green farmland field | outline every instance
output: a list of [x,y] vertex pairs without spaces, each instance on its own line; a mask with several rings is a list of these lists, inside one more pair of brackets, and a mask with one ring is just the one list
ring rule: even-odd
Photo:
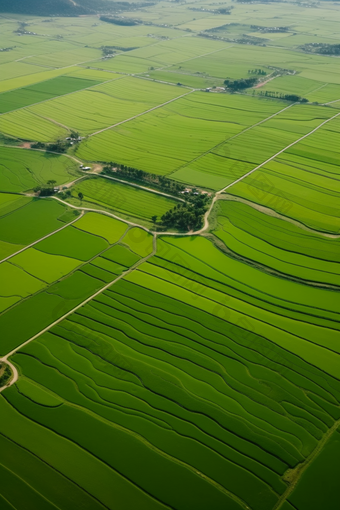
[[30,190],[38,185],[44,185],[50,180],[54,180],[58,185],[67,182],[74,176],[78,175],[76,164],[70,159],[62,155],[46,154],[36,151],[21,150],[19,149],[0,146],[0,187],[1,191],[12,192],[17,192]]
[[339,2],[314,2],[177,1],[91,2],[87,0],[42,2],[40,11],[28,15],[36,1],[0,3],[0,510],[334,510],[340,502],[340,131]]
[[[94,205],[106,208],[113,211],[117,214],[123,214],[127,219],[131,220],[138,219],[151,221],[151,217],[155,215],[160,217],[167,211],[179,203],[178,200],[155,194],[133,186],[125,185],[119,182],[105,178],[95,178],[81,181],[72,188],[72,196],[77,197],[79,192],[84,195],[83,201],[90,207]],[[74,198],[70,202],[80,202]]]

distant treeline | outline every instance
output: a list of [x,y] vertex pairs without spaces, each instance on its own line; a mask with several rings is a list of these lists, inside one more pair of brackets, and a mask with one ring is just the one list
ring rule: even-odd
[[100,16],[100,20],[109,23],[121,26],[134,26],[140,24],[140,21],[138,20],[126,18],[117,18],[105,16]]
[[137,47],[129,47],[111,46],[102,46],[101,49],[103,53],[104,56],[110,55],[114,53],[116,51],[123,51],[121,52],[127,51],[131,51],[139,48]]
[[88,14],[94,14],[102,12],[109,13],[114,13],[123,11],[127,11],[145,6],[154,5],[154,3],[138,4],[122,1],[113,2],[108,0],[77,0],[77,2],[73,2],[69,0],[0,0],[0,12],[7,12],[46,16],[76,16]]
[[314,53],[329,55],[340,55],[340,44],[334,44],[314,43],[309,43],[298,47],[304,51]]
[[261,91],[260,90],[259,95],[265,97],[271,97],[273,98],[285,100],[293,102],[307,103],[309,99],[307,99],[295,94],[285,94],[277,92],[269,91]]

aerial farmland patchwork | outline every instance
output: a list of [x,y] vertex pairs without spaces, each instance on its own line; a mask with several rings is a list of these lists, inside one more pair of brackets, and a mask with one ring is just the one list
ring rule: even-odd
[[188,1],[117,2],[113,0],[62,2],[18,1],[11,6],[0,0],[0,510],[333,510],[339,506],[340,435],[340,2]]

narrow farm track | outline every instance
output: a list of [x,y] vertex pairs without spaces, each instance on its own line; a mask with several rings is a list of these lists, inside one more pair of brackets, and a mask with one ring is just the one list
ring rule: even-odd
[[126,119],[115,124],[100,130],[89,135],[89,138],[93,136],[97,135],[101,133],[114,128],[120,125],[124,124],[133,120],[165,106],[186,96],[194,92],[195,90],[196,89],[191,89],[190,91],[177,97],[166,102],[156,106],[148,110],[134,116],[128,119]]
[[45,328],[35,335],[17,347],[0,359],[0,360],[9,364],[13,371],[14,375],[10,383],[1,389],[0,388],[0,392],[11,386],[16,383],[19,377],[18,371],[12,363],[8,361],[8,358],[15,354],[19,350],[33,341],[40,336],[45,333],[82,307],[102,293],[115,283],[128,275],[136,269],[143,263],[156,254],[156,238],[154,235],[153,240],[153,251],[147,256],[141,259],[134,265],[96,292],[81,303],[68,312]]
[[84,214],[84,212],[80,212],[82,213],[74,220],[66,224],[62,227],[56,230],[37,240],[23,248],[5,258],[0,261],[0,264],[4,262],[32,247],[42,241],[61,231],[78,221]]
[[317,446],[313,451],[309,457],[305,461],[305,462],[297,466],[291,482],[276,504],[272,510],[281,510],[282,506],[287,500],[294,490],[304,472],[309,466],[317,457],[320,453],[327,442],[340,425],[340,420],[337,420],[333,425],[324,435]]

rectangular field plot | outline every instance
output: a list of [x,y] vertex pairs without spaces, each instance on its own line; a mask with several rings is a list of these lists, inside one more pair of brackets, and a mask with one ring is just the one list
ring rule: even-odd
[[26,109],[20,110],[5,114],[0,116],[0,132],[23,140],[49,142],[54,141],[59,138],[66,138],[69,134],[68,126],[63,126],[56,123],[39,115],[32,113]]
[[29,150],[25,150],[17,148],[0,147],[0,190],[3,192],[18,192],[30,190],[38,185],[46,185],[47,181],[51,180],[55,180],[57,185],[70,181],[74,176],[78,175],[77,166],[73,160],[62,155],[58,155]]
[[179,203],[178,200],[169,198],[157,193],[149,192],[142,189],[102,177],[84,180],[76,183],[72,189],[72,203],[77,199],[79,191],[84,194],[83,202],[87,203],[90,207],[94,204],[104,207],[113,211],[118,215],[122,213],[125,219],[131,219],[129,220],[139,219],[151,221],[152,216],[156,215],[159,218],[169,210]]
[[18,207],[10,212],[3,208],[0,211],[2,215],[0,218],[0,241],[16,245],[22,245],[18,249],[23,245],[27,245],[45,236],[55,230],[62,228],[65,224],[63,221],[63,216],[66,211],[66,207],[55,201],[50,199],[42,200],[16,196]]
[[340,156],[338,142],[340,121],[336,119],[328,123],[310,136],[292,147],[256,172],[229,189],[229,193],[267,207],[296,220],[317,231],[328,232],[338,234],[340,230],[339,210],[340,184],[339,166]]
[[[90,213],[76,221],[73,226],[68,226],[11,258],[0,266],[0,274],[3,285],[0,292],[0,323],[3,331],[7,331],[7,341],[4,345],[9,349],[13,348],[24,339],[35,334],[52,322],[76,306],[105,285],[113,281],[131,266],[139,261],[141,257],[124,245],[114,244],[123,237],[126,230],[126,224],[100,214]],[[132,242],[137,240],[140,249],[146,250],[147,239],[130,231],[126,243]],[[24,317],[28,320],[26,329],[19,320],[12,335],[8,331],[17,318]],[[110,243],[102,237],[103,233],[110,239]],[[76,228],[77,222],[81,222],[80,229]],[[1,342],[1,349],[5,348]]]
[[52,119],[56,122],[77,130],[83,134],[88,134],[107,127],[146,111],[156,106],[181,95],[183,93],[175,87],[154,83],[149,81],[132,78],[115,79],[113,74],[112,82],[75,94],[57,99],[31,107],[28,111],[45,118]]
[[126,224],[103,214],[88,212],[78,221],[74,225],[76,228],[103,238],[110,244],[118,242],[125,232],[127,228]]
[[196,92],[189,95],[144,116],[122,125],[92,137],[81,144],[78,150],[78,156],[89,160],[116,161],[154,173],[164,175],[172,172],[235,135],[253,123],[258,122],[282,109],[282,103],[275,101],[263,101],[243,96],[239,97],[228,95],[216,95]]
[[[340,385],[335,373],[339,366],[338,355],[315,343],[318,335],[314,330],[322,331],[328,343],[332,343],[331,318],[337,311],[330,291],[305,288],[295,282],[282,280],[229,258],[204,238],[169,239],[164,237],[158,241],[158,254],[13,356],[24,376],[17,385],[8,390],[2,404],[8,415],[26,424],[26,433],[33,435],[39,426],[40,438],[52,433],[55,440],[68,457],[77,439],[77,483],[81,486],[89,468],[92,482],[101,480],[100,496],[96,491],[97,484],[86,484],[88,494],[94,494],[112,510],[109,493],[114,473],[120,473],[122,482],[118,486],[124,510],[145,502],[145,508],[159,510],[165,505],[184,510],[193,503],[196,510],[208,508],[242,510],[245,504],[255,510],[271,510],[287,488],[281,476],[310,456],[325,433],[339,418]],[[0,423],[0,432],[22,444],[25,438],[5,421]],[[47,453],[49,465],[60,466],[63,474],[68,467],[57,460],[55,448]],[[128,461],[131,454],[148,468],[148,476],[144,476],[144,470]],[[31,441],[29,450],[40,456],[39,444]],[[98,459],[108,472],[107,477],[96,469]],[[89,453],[93,455],[79,464],[79,458]],[[318,305],[323,307],[324,319],[320,319]],[[297,329],[294,333],[289,330],[294,322]],[[190,490],[190,501],[182,497]]]
[[258,126],[254,125],[252,128],[233,137],[225,143],[219,144],[213,148],[207,154],[197,158],[187,165],[172,174],[171,177],[182,182],[199,185],[215,189],[221,189],[235,181],[245,174],[312,130],[333,115],[333,110],[321,107],[306,107],[298,105],[288,108],[284,106],[282,111]]
[[100,83],[100,81],[91,80],[87,79],[75,78],[68,76],[61,76],[48,81],[33,85],[13,91],[7,92],[0,94],[0,114],[4,113],[48,100],[58,96],[71,93],[83,89],[88,88]]

